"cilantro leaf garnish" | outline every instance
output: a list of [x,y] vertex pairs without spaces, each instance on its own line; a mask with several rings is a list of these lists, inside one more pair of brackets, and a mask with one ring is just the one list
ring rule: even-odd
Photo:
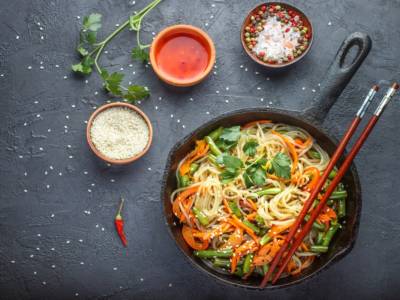
[[217,161],[220,165],[222,161],[222,163],[224,167],[224,171],[220,173],[220,179],[223,184],[229,183],[230,182],[236,178],[240,173],[240,171],[243,166],[243,162],[238,158],[227,154],[223,154],[218,157],[217,156]]
[[267,161],[265,157],[261,157],[248,166],[245,171],[243,175],[244,180],[247,188],[251,187],[252,186],[261,186],[265,184],[266,180],[266,172],[264,168],[264,164],[265,165]]
[[256,154],[257,148],[259,144],[258,143],[256,140],[250,140],[243,146],[243,150],[246,155],[252,157]]
[[284,153],[277,153],[271,161],[271,165],[272,169],[276,176],[287,179],[290,179],[291,175],[291,161],[289,157]]
[[229,142],[237,142],[239,139],[241,134],[240,131],[240,126],[235,126],[228,128],[224,128],[223,132],[222,133],[219,138],[224,141]]

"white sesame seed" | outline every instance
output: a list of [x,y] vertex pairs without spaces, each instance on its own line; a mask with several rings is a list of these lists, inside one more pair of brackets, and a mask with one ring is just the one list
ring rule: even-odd
[[9,261],[13,264],[15,263],[15,260],[13,260]]
[[62,78],[67,79],[68,77],[66,75]]
[[51,218],[54,218],[55,216],[54,212],[53,214],[50,215]]
[[307,88],[303,86],[302,89],[303,90],[305,90]]
[[56,266],[54,264],[50,267],[55,268]]
[[26,189],[24,189],[24,192],[27,193],[29,191]]
[[117,267],[113,267],[113,270],[116,271],[119,269]]
[[27,69],[31,70],[32,68],[32,66],[28,66]]
[[59,65],[57,64],[54,66],[57,68],[59,68]]
[[34,256],[34,254],[32,254],[31,253],[30,258],[33,258]]
[[66,244],[70,244],[70,240],[66,240]]
[[41,237],[41,234],[39,233],[36,235],[39,237]]

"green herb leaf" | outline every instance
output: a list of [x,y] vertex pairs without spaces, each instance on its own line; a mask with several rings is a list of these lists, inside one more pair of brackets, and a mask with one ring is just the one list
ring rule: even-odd
[[80,73],[86,75],[90,74],[92,71],[92,65],[94,64],[94,60],[90,57],[89,56],[85,56],[80,63],[73,65],[72,66],[72,70],[75,72]]
[[246,155],[249,156],[253,157],[256,153],[257,148],[259,144],[258,143],[256,140],[250,140],[243,146],[243,150]]
[[224,128],[224,129],[220,137],[221,140],[229,142],[237,142],[239,139],[241,134],[240,131],[240,126],[235,126],[228,128]]
[[96,31],[101,28],[101,21],[102,15],[97,13],[93,13],[88,16],[85,16],[83,20],[83,27],[85,30]]
[[264,185],[266,180],[266,175],[265,171],[261,168],[257,168],[257,169],[252,175],[252,179],[255,185],[260,186]]
[[88,50],[86,50],[83,46],[79,45],[81,46],[78,46],[77,51],[81,56],[87,56],[89,54]]
[[276,176],[283,178],[288,179],[291,177],[291,168],[290,166],[291,162],[289,157],[284,153],[279,153],[275,155],[275,156],[271,161],[271,165],[274,172]]
[[234,156],[226,155],[224,155],[223,158],[223,163],[226,168],[230,168],[237,169],[241,168],[243,166],[243,162],[238,158]]
[[148,61],[149,61],[149,54],[146,50],[139,47],[134,47],[131,54],[133,60],[138,60],[144,63]]
[[261,186],[265,184],[266,178],[266,172],[264,169],[264,165],[265,165],[267,161],[265,157],[260,157],[262,158],[259,158],[248,167],[247,168],[244,173],[243,176],[247,188],[249,188],[254,185],[258,186]]
[[226,184],[234,180],[238,175],[238,170],[236,169],[230,168],[226,168],[220,175],[220,179],[222,184]]
[[138,100],[144,99],[150,95],[149,90],[145,87],[137,85],[129,85],[128,88],[127,92],[125,93],[123,97],[129,101],[134,103],[135,102]]
[[122,93],[120,85],[124,77],[124,74],[116,72],[113,73],[109,75],[107,71],[103,70],[102,71],[101,75],[104,81],[104,88],[111,93],[118,96],[122,95]]

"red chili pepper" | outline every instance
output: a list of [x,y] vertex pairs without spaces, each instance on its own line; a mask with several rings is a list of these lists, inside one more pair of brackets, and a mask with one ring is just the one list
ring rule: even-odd
[[123,208],[124,200],[125,199],[121,198],[121,202],[116,216],[114,221],[116,228],[118,234],[121,240],[123,245],[126,247],[127,245],[127,241],[124,230],[124,221],[121,214],[122,208]]
[[261,10],[265,12],[266,10],[266,6],[264,4],[261,8]]

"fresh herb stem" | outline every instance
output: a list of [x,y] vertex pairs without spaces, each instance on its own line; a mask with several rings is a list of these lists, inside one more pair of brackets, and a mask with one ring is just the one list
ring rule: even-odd
[[111,95],[121,97],[131,102],[146,98],[149,94],[148,88],[137,85],[130,85],[126,87],[122,85],[124,74],[115,72],[111,74],[101,67],[99,61],[105,48],[117,35],[130,26],[132,30],[136,32],[137,47],[133,49],[132,54],[133,59],[137,59],[143,62],[148,61],[149,56],[145,49],[151,45],[143,45],[140,41],[140,32],[142,20],[153,8],[159,4],[162,0],[154,0],[139,12],[132,15],[120,26],[101,41],[97,43],[96,38],[97,32],[101,27],[101,14],[92,14],[84,18],[83,23],[83,27],[80,33],[80,41],[77,50],[82,57],[82,61],[72,66],[72,71],[86,75],[91,75],[93,66],[103,80],[103,86]]

